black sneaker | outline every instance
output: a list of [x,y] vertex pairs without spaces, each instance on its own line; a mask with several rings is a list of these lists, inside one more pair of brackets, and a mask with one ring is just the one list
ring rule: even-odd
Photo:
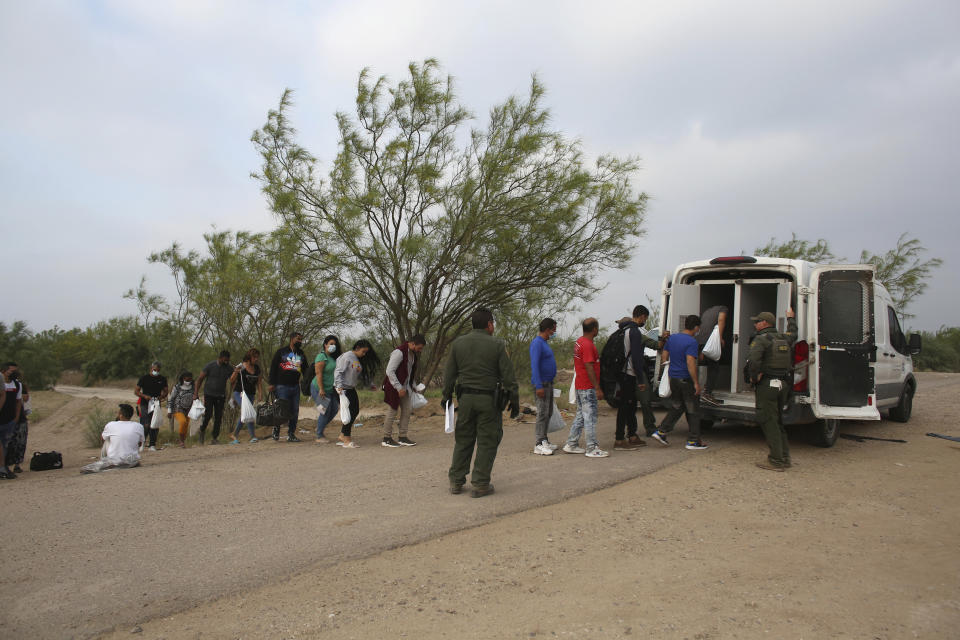
[[451,482],[449,490],[451,494],[458,494],[462,493],[464,485],[463,483],[455,483]]
[[279,441],[280,437],[280,432],[279,427],[275,427],[272,434],[272,439],[276,441]]
[[708,448],[708,446],[703,444],[699,439],[695,440],[687,440],[685,447],[688,450],[704,450]]
[[416,446],[417,442],[413,441],[406,437],[400,437],[398,441],[400,445],[411,447],[409,446]]
[[212,438],[209,444],[212,445],[217,445],[222,444],[217,440],[219,439],[214,438],[213,440]]
[[381,443],[381,446],[391,448],[397,448],[402,446],[391,438],[393,437],[384,437]]
[[301,442],[301,438],[300,440],[296,435],[289,435],[287,441],[290,442]]

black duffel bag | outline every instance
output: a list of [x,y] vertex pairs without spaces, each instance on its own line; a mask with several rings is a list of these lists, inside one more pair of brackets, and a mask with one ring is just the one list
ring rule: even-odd
[[30,471],[41,471],[46,470],[59,469],[63,467],[62,458],[61,453],[54,451],[49,452],[34,452],[29,465]]
[[257,410],[256,425],[274,427],[288,423],[291,417],[291,409],[289,400],[276,398],[275,394],[270,393],[266,401],[257,406]]

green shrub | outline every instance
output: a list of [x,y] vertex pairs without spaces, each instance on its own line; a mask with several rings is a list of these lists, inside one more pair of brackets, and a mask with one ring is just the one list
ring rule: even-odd
[[83,434],[85,444],[91,448],[100,448],[102,444],[101,434],[105,425],[114,418],[105,408],[98,406],[89,412],[85,419],[85,424]]

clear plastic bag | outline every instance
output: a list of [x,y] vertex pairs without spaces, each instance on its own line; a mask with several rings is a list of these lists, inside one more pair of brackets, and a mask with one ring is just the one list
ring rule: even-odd
[[548,434],[564,429],[566,426],[564,421],[555,401],[554,401],[552,414],[547,429]]
[[343,425],[350,423],[351,419],[351,415],[349,405],[349,401],[345,393],[340,393],[340,419]]
[[662,398],[666,398],[670,397],[671,393],[671,389],[670,385],[668,371],[664,369],[666,369],[666,364],[662,365],[663,370],[661,379],[659,385],[658,391],[658,395]]
[[203,418],[205,412],[205,408],[202,401],[198,398],[199,399],[194,400],[189,411],[187,415],[191,420],[198,420]]
[[257,414],[256,409],[249,397],[246,393],[241,393],[241,406],[240,419],[242,423],[256,422]]
[[717,362],[720,359],[722,350],[722,344],[718,326],[715,326],[703,348],[702,352],[705,357]]
[[160,429],[162,421],[162,411],[160,411],[160,401],[156,398],[150,398],[148,411],[152,413],[150,425],[149,429]]
[[427,405],[428,401],[423,394],[416,392],[412,392],[410,395],[411,409],[414,410],[421,408]]

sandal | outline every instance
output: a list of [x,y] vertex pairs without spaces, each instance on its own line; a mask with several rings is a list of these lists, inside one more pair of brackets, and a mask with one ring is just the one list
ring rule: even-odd
[[344,443],[337,443],[344,448],[359,448],[359,445],[352,441]]

